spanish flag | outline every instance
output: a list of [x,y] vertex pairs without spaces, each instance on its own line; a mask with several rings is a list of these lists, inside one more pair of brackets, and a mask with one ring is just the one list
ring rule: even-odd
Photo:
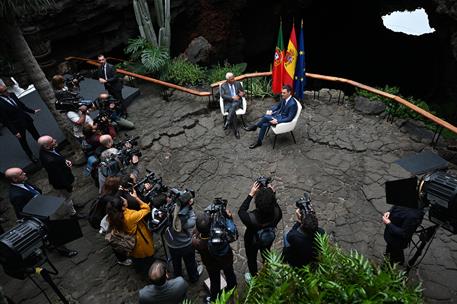
[[287,50],[285,54],[284,63],[284,68],[283,83],[290,85],[293,89],[294,76],[297,59],[297,43],[295,29],[293,23],[292,27],[292,31],[291,32]]
[[284,47],[282,31],[282,22],[280,21],[279,33],[278,34],[277,45],[275,49],[274,59],[272,71],[272,92],[275,94],[280,94],[282,90],[283,80],[284,68],[283,64],[284,56]]

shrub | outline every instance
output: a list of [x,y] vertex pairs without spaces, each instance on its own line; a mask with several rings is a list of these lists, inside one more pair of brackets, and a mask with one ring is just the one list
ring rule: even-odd
[[246,81],[245,86],[245,90],[247,85],[247,89],[252,96],[261,98],[270,97],[274,96],[272,92],[271,85],[272,81],[270,77],[255,77],[257,78],[252,78]]
[[236,76],[240,75],[245,71],[246,67],[246,63],[234,64],[232,65],[227,62],[224,62],[223,66],[219,64],[215,66],[212,66],[208,71],[208,81],[210,84],[223,80],[225,80],[225,76],[227,72],[231,72]]
[[[141,37],[133,39],[129,39],[128,45],[124,50],[126,54],[130,55],[131,60],[135,62],[133,63],[125,63],[126,66],[134,69],[138,72],[143,71],[139,74],[157,73],[166,65],[169,60],[169,56],[167,50],[163,48],[154,47],[149,41]],[[137,64],[136,63],[141,63],[142,67]]]
[[283,263],[281,255],[273,251],[268,253],[265,265],[256,277],[252,280],[246,295],[245,303],[371,303],[422,303],[422,293],[420,285],[415,287],[407,285],[407,276],[394,267],[388,266],[382,267],[373,265],[364,257],[355,251],[347,253],[337,246],[330,244],[326,235],[321,235],[317,240],[321,251],[317,267],[305,266],[299,269],[293,268]]
[[163,80],[174,83],[180,85],[191,85],[195,86],[203,83],[205,79],[205,70],[201,67],[188,61],[187,59],[177,57],[170,61],[166,66],[161,76]]

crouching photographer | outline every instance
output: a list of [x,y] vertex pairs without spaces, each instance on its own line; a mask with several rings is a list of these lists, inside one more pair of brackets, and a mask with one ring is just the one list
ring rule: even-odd
[[124,113],[121,102],[113,98],[106,92],[102,92],[99,96],[95,101],[100,111],[104,111],[109,117],[113,125],[121,129],[129,130],[134,129],[134,123],[122,117]]
[[207,301],[215,301],[220,291],[221,284],[220,275],[221,270],[223,271],[227,282],[226,290],[230,290],[237,285],[236,277],[233,266],[233,253],[230,244],[238,238],[238,233],[235,225],[233,221],[231,212],[226,207],[228,202],[217,197],[214,202],[202,213],[197,216],[196,231],[192,240],[193,247],[198,251],[201,256],[202,261],[206,268],[210,279],[210,296]]
[[318,247],[315,240],[317,234],[322,234],[326,233],[323,229],[318,227],[318,220],[316,214],[312,205],[309,193],[305,192],[303,197],[296,201],[296,213],[297,221],[289,232],[284,237],[284,244],[283,255],[286,262],[293,267],[301,267],[305,265],[311,264],[317,261],[318,253]]
[[175,188],[169,190],[168,204],[170,204],[168,226],[165,231],[165,240],[171,256],[173,267],[173,271],[174,277],[182,276],[182,259],[184,261],[189,279],[191,283],[197,282],[201,274],[203,269],[201,265],[197,267],[197,264],[195,258],[195,252],[192,246],[192,233],[196,223],[196,216],[192,206],[194,202],[195,193],[191,190],[181,191]]
[[100,163],[98,167],[98,180],[100,192],[106,179],[109,176],[119,176],[127,174],[131,174],[137,178],[139,173],[137,166],[139,161],[139,158],[142,154],[138,147],[137,137],[133,138],[128,138],[116,144],[113,143],[111,136],[107,135],[100,136],[100,142],[102,145],[99,150],[100,154]]
[[[271,178],[259,177],[252,186],[249,194],[240,207],[238,213],[241,220],[246,227],[244,241],[248,263],[249,273],[245,273],[245,279],[249,282],[252,277],[256,275],[258,270],[257,265],[257,254],[260,249],[262,257],[266,250],[270,250],[276,235],[276,226],[282,218],[282,212],[276,200],[276,195],[274,190],[270,183]],[[250,203],[255,196],[255,210],[248,212]]]

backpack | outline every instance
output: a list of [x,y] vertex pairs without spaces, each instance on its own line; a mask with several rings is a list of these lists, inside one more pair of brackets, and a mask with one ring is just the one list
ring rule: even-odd
[[267,223],[263,224],[259,224],[254,214],[252,213],[248,213],[252,223],[260,227],[260,229],[255,232],[253,240],[253,245],[261,249],[265,249],[271,247],[275,239],[276,235],[276,227],[273,226],[274,221],[277,217],[277,210],[275,206],[274,218],[272,222]]
[[135,247],[136,243],[136,233],[131,235],[126,233],[122,231],[118,231],[114,229],[111,229],[105,236],[105,240],[108,241],[108,242],[115,252],[126,255],[127,257],[132,252]]
[[106,213],[106,205],[99,199],[101,198],[96,198],[91,204],[87,219],[91,227],[98,230],[100,229],[100,224],[103,218],[105,217]]

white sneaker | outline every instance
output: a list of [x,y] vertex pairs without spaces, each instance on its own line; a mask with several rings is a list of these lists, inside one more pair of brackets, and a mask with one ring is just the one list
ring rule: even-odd
[[130,258],[125,259],[127,260],[122,261],[118,261],[116,262],[120,265],[126,266],[130,266],[134,263],[133,262]]
[[252,275],[248,272],[249,273],[245,273],[244,276],[245,280],[247,284],[251,284],[250,283],[252,280]]
[[199,277],[203,272],[204,268],[203,265],[199,264],[201,265],[198,265],[197,270]]

